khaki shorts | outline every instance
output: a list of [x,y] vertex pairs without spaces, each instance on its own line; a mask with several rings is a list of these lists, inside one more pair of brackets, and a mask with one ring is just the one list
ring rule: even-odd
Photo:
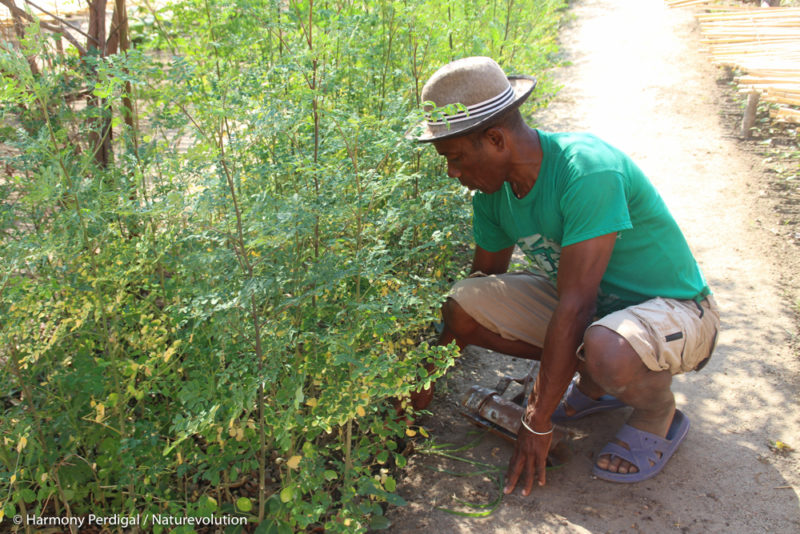
[[[626,339],[649,369],[656,371],[668,370],[673,374],[701,369],[709,359],[715,347],[720,324],[719,311],[712,296],[701,301],[655,298],[610,314],[592,323],[613,330]],[[545,276],[528,272],[516,272],[489,276],[478,273],[456,283],[449,296],[482,326],[506,339],[523,341],[533,346],[542,347],[548,324],[558,302],[557,290]],[[578,357],[582,359],[581,346],[578,350]]]

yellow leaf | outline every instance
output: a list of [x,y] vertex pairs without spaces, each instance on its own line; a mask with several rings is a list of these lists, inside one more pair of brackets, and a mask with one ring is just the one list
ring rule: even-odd
[[312,397],[306,400],[306,405],[307,405],[313,408],[314,407],[316,407],[318,403],[317,399]]
[[99,423],[104,419],[105,413],[105,408],[103,404],[102,403],[98,403],[95,407],[95,408],[97,412],[95,419],[96,422]]
[[427,431],[426,431],[424,427],[420,427],[419,431],[421,435],[427,438],[429,437],[429,435]]
[[408,437],[413,437],[416,435],[416,431],[410,428],[407,428],[405,432]]
[[10,478],[10,483],[12,486],[15,482],[17,477],[16,478],[16,473],[14,474],[12,474]]
[[5,513],[3,508],[1,506],[0,508],[0,524],[3,521]]
[[17,452],[21,452],[25,447],[27,443],[27,438],[23,436],[20,439],[17,446]]
[[363,406],[358,406],[356,409],[357,414],[361,417],[364,417],[366,414],[365,410]]
[[244,438],[244,429],[245,428],[242,427],[238,428],[236,434],[236,438],[234,438],[238,441],[242,441]]
[[288,461],[287,462],[287,466],[291,469],[297,469],[302,458],[302,456],[300,455],[295,455],[291,457],[290,457]]

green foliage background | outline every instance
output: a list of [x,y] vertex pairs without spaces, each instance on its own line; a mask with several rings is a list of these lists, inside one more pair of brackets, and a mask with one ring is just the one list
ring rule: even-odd
[[[143,9],[131,20],[138,47],[123,55],[81,58],[57,53],[56,38],[29,25],[24,41],[0,49],[3,175],[0,179],[0,353],[3,414],[0,418],[0,515],[33,513],[66,516],[162,513],[176,515],[243,514],[262,532],[292,532],[323,526],[328,533],[381,527],[384,503],[400,504],[391,470],[406,465],[401,449],[406,425],[393,421],[388,401],[436,377],[451,364],[456,351],[427,344],[444,293],[468,260],[470,201],[431,151],[404,140],[403,134],[418,118],[421,86],[434,69],[453,59],[470,55],[491,55],[510,73],[540,74],[534,105],[544,105],[553,89],[541,73],[555,60],[555,33],[564,7],[562,0],[450,1],[189,0],[155,11]],[[113,162],[97,164],[90,134],[109,124],[114,128]],[[131,97],[133,125],[123,121],[123,97]],[[430,377],[419,364],[429,358],[437,363]],[[41,72],[34,75],[26,58],[36,58]],[[86,95],[94,96],[99,105],[84,105]]]

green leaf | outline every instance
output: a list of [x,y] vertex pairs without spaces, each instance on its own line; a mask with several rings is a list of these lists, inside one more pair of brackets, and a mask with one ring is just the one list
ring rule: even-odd
[[6,518],[13,518],[16,514],[16,508],[13,503],[9,502],[6,502],[3,508],[5,515]]
[[370,530],[384,530],[389,528],[392,524],[389,519],[382,515],[372,517],[371,521],[369,526]]
[[282,489],[280,493],[280,499],[284,504],[290,502],[294,497],[295,493],[295,489],[293,486],[289,486]]
[[249,512],[253,509],[253,505],[250,499],[246,497],[241,497],[236,500],[236,508],[243,512]]
[[110,85],[103,87],[96,87],[92,92],[93,95],[99,98],[108,98],[111,94],[112,90]]
[[198,501],[198,506],[197,511],[198,515],[205,517],[210,515],[217,510],[217,504],[216,500],[211,497],[207,495],[203,495]]

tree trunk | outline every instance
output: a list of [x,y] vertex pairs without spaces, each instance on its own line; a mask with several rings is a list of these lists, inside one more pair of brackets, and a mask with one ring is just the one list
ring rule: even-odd
[[[98,165],[104,168],[108,167],[112,160],[111,143],[112,134],[111,127],[111,117],[103,109],[105,105],[105,99],[101,99],[91,94],[87,100],[87,105],[98,109],[102,117],[90,119],[90,138],[93,147],[95,160]],[[87,52],[104,58],[107,54],[106,27],[106,10],[107,0],[91,0],[89,6],[89,26],[87,42]]]
[[[115,11],[118,15],[118,23],[119,49],[121,53],[127,53],[130,47],[127,12],[125,0],[116,0]],[[134,126],[132,101],[130,97],[132,93],[132,84],[126,81],[126,95],[123,99],[123,116],[125,122],[132,130]]]

